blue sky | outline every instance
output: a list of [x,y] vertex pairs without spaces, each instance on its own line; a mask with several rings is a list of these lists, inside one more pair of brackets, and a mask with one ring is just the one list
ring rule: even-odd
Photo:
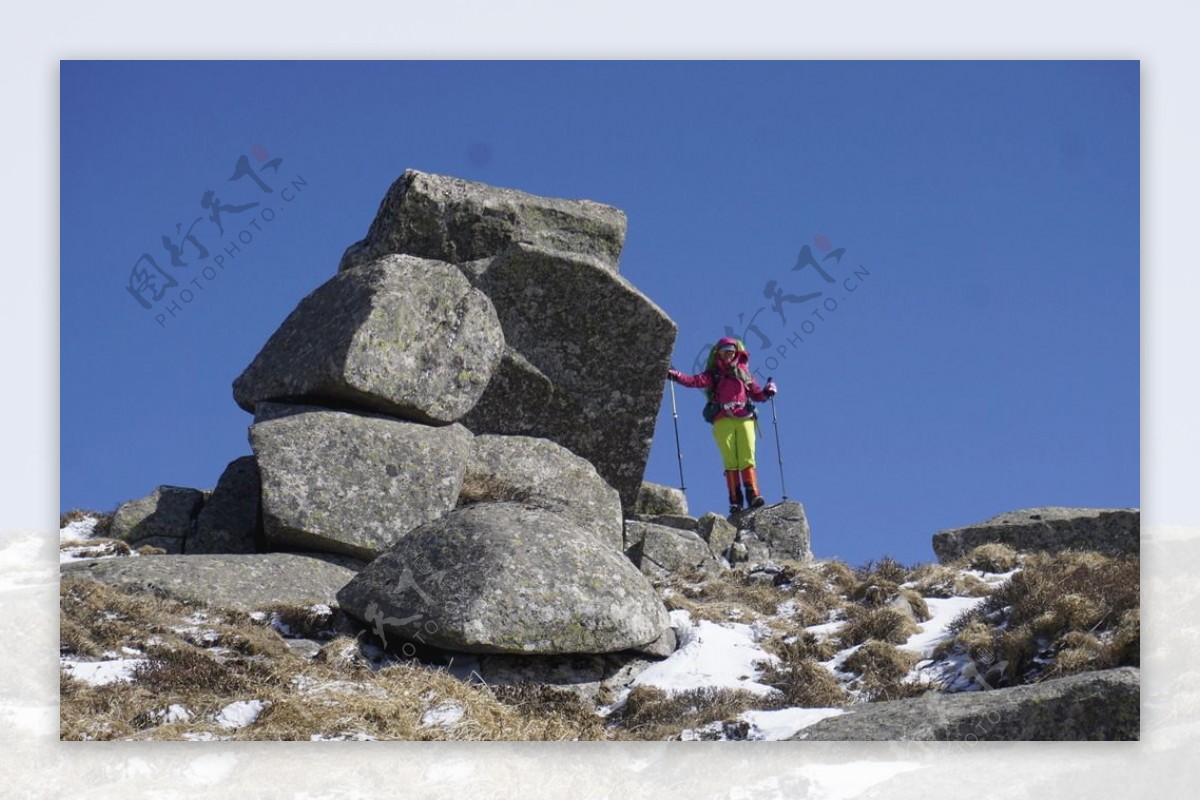
[[[364,234],[388,185],[408,167],[559,197],[584,197],[621,207],[630,219],[621,272],[679,324],[675,365],[689,371],[695,354],[730,326],[746,337],[754,366],[774,375],[787,492],[809,511],[815,555],[860,562],[889,554],[908,562],[932,560],[931,533],[1029,505],[1139,506],[1139,66],[1137,62],[838,62],[63,62],[61,69],[61,508],[111,509],[162,484],[211,487],[228,461],[248,453],[248,415],[233,404],[230,384],[300,299],[333,275],[343,249]],[[696,390],[677,390],[688,498],[694,513],[724,507],[722,472]],[[664,401],[646,478],[675,486],[679,478],[669,400]],[[125,288],[143,252],[180,283],[145,310]],[[174,269],[160,240],[200,218],[192,233],[213,255],[239,245],[210,280],[190,244]],[[780,474],[769,408],[763,416],[758,458],[766,496],[779,500]],[[261,205],[225,215],[221,236],[200,202],[210,188],[226,206]],[[763,292],[771,282],[783,296],[823,295],[774,308]],[[805,245],[822,263],[832,284],[811,267],[793,270]],[[229,182],[242,156],[271,194],[246,175]],[[173,297],[181,310],[157,324]]]

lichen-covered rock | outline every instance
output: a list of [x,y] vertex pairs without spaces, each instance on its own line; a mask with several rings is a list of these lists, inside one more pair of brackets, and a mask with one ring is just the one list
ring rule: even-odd
[[799,732],[791,739],[816,740],[1138,740],[1140,735],[1140,709],[1139,670],[1131,666],[1092,672],[1032,684],[983,692],[947,693],[931,692],[917,698],[849,706],[843,715],[826,719]]
[[688,515],[688,507],[686,497],[680,489],[650,482],[643,482],[640,487],[634,512],[639,515],[648,516],[671,515]]
[[408,170],[388,189],[365,239],[348,248],[339,269],[346,269],[390,253],[404,253],[454,263],[470,262],[498,255],[515,242],[527,242],[549,249],[593,258],[607,269],[616,272],[627,224],[625,213],[616,208],[587,200],[568,200],[544,197],[446,176]]
[[[602,477],[620,492],[624,513],[632,514],[641,485],[676,332],[675,325],[666,314],[622,277],[599,267],[592,261],[518,243],[468,277],[491,299],[502,326],[506,343],[524,358],[522,363],[509,359],[499,381],[487,388],[478,408],[462,422],[476,433],[520,434],[553,440],[593,463]],[[529,395],[525,391],[530,382],[539,383],[541,375],[554,386],[547,395]],[[533,404],[538,410],[534,416],[519,408]]]
[[738,527],[742,534],[741,541],[746,544],[752,555],[755,551],[754,543],[760,543],[766,547],[772,559],[786,559],[804,562],[812,561],[810,529],[802,503],[790,501],[746,512],[738,519]]
[[256,540],[261,537],[261,485],[257,463],[252,455],[233,460],[222,473],[214,490],[197,517],[195,531],[186,541],[184,552],[190,554],[208,553],[217,554],[252,553],[256,551]]
[[444,424],[458,420],[477,403],[504,353],[504,338],[491,302],[452,265],[403,255],[391,255],[337,275],[301,301],[233,385],[235,401],[249,412],[262,400],[302,401],[319,405],[357,407],[430,424]]
[[111,585],[125,592],[148,593],[181,601],[239,608],[268,610],[287,605],[335,604],[337,593],[365,564],[346,557],[296,553],[267,553],[263,554],[207,554],[150,556],[73,562],[63,566],[61,575],[92,579]]
[[594,467],[562,446],[548,440],[516,436],[481,435],[474,438],[459,500],[460,505],[492,501],[516,501],[555,512],[595,535],[601,541],[618,551],[622,548],[623,525],[619,494],[601,478]]
[[616,652],[652,643],[670,626],[665,607],[649,583],[625,557],[574,524],[549,511],[514,503],[484,503],[458,509],[407,534],[349,583],[337,596],[342,608],[391,639],[411,640],[443,649],[473,653],[556,654]]
[[206,497],[204,492],[196,489],[162,485],[148,496],[122,504],[114,514],[109,530],[109,537],[126,542],[135,547],[147,545],[160,548],[169,553],[178,554],[184,551],[186,541],[192,534]]
[[1101,509],[1058,507],[1044,507],[1019,510],[1002,514],[982,523],[937,532],[933,536],[933,548],[940,562],[947,563],[965,556],[977,546],[990,543],[999,543],[1025,553],[1044,551],[1052,553],[1069,550],[1084,550],[1116,555],[1138,552],[1140,544],[1140,509]]
[[250,440],[261,472],[264,533],[267,540],[280,546],[345,554],[369,561],[411,530],[452,510],[459,496],[471,446],[471,434],[461,426],[431,427],[384,417],[300,406],[292,407],[264,404],[263,413],[250,430]]
[[707,544],[715,557],[724,558],[732,563],[731,548],[736,539],[737,529],[725,518],[711,512],[706,514],[697,521],[696,531]]
[[720,571],[721,566],[711,552],[707,544],[694,532],[667,526],[630,520],[626,522],[626,555],[647,576],[658,577],[689,570],[699,570],[716,573]]

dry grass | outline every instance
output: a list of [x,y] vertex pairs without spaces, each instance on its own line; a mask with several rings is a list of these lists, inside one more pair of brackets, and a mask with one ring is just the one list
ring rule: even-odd
[[912,588],[919,596],[936,598],[963,597],[982,597],[991,594],[995,588],[976,576],[962,573],[961,568],[933,563],[920,566],[913,571],[911,579]]
[[740,566],[719,575],[690,571],[669,576],[660,586],[666,590],[664,599],[669,609],[680,609],[688,611],[693,620],[706,620],[719,623],[732,621],[747,622],[777,615],[782,604],[790,603],[792,610],[783,622],[797,630],[826,621],[831,612],[845,604],[841,589],[842,576],[837,563],[816,565],[785,561],[769,584],[751,575],[753,571],[747,566]]
[[831,659],[837,654],[837,645],[833,639],[820,637],[810,632],[803,631],[796,633],[778,634],[760,642],[759,645],[766,651],[778,657],[785,662],[797,662],[808,659],[823,662]]
[[613,739],[630,740],[677,740],[684,729],[695,729],[715,721],[733,722],[739,714],[748,710],[764,708],[765,698],[746,691],[714,688],[701,688],[680,693],[668,693],[655,687],[639,686],[631,690],[621,708],[612,715],[611,720],[615,727],[609,734]]
[[900,645],[919,630],[911,618],[894,608],[867,608],[859,606],[850,606],[846,608],[847,620],[837,634],[841,648],[846,648],[873,640]]
[[870,560],[856,571],[860,581],[873,579],[898,585],[908,580],[911,570],[890,556],[885,556],[878,560]]
[[1006,545],[998,543],[986,543],[973,549],[960,561],[966,568],[991,573],[1005,573],[1017,568],[1019,561],[1017,551]]
[[[62,581],[62,651],[73,655],[98,657],[127,648],[141,652],[142,663],[133,670],[133,681],[94,686],[60,673],[60,737],[66,740],[99,739],[162,740],[196,736],[245,740],[309,740],[313,735],[408,740],[545,740],[605,738],[604,720],[577,699],[545,688],[492,688],[464,683],[444,671],[412,663],[394,663],[375,670],[357,639],[345,635],[327,643],[312,662],[294,655],[275,629],[241,611],[199,607],[146,595],[127,595],[99,582],[69,576]],[[267,707],[252,725],[231,730],[218,723],[217,714],[234,701],[263,701]],[[278,617],[313,634],[324,631],[323,616],[310,610],[284,609]],[[165,722],[164,714],[170,705],[180,705],[192,713],[189,721]],[[429,716],[443,712],[443,723]]]
[[921,695],[933,688],[928,682],[907,683],[904,679],[920,658],[914,653],[899,649],[888,643],[870,640],[844,660],[840,668],[844,671],[859,674],[859,678],[851,685],[860,692],[861,700],[869,702],[900,699]]
[[849,703],[849,696],[831,672],[810,656],[797,659],[786,659],[780,663],[765,666],[759,681],[780,691],[782,695],[767,707],[762,706],[758,708],[776,708],[799,707],[814,708],[837,707]]
[[499,479],[492,473],[468,471],[464,476],[463,483],[457,503],[458,508],[478,503],[500,501],[525,502],[532,496],[532,490],[528,488],[516,487]]
[[962,616],[950,626],[955,636],[940,649],[943,654],[956,649],[988,664],[1004,665],[998,681],[1010,684],[1090,670],[1140,663],[1139,560],[1137,556],[1112,557],[1092,552],[1071,552],[1056,554],[1037,554],[1026,557],[1020,572],[994,592],[981,607]]

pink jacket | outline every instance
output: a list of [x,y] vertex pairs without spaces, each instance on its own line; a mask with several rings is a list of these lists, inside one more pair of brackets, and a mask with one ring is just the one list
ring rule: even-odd
[[[708,371],[693,375],[672,371],[671,377],[683,386],[694,388],[707,388],[715,385],[711,399],[724,407],[713,420],[725,417],[743,418],[750,414],[745,405],[748,399],[759,403],[767,401],[769,397],[751,375],[748,386],[731,370],[722,368],[718,362]],[[748,374],[749,352],[740,347],[734,361],[741,370]],[[718,346],[726,341],[722,339]],[[735,340],[728,340],[737,344]]]

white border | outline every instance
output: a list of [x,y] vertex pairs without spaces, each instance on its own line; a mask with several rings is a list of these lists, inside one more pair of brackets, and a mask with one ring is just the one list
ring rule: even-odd
[[[561,2],[478,2],[342,4],[340,21],[329,22],[329,4],[212,2],[171,6],[147,2],[27,4],[6,9],[3,81],[6,190],[0,194],[8,267],[0,299],[0,341],[4,341],[3,463],[0,467],[0,591],[0,759],[6,796],[95,796],[278,797],[294,795],[384,797],[698,797],[884,795],[898,797],[1190,796],[1200,781],[1195,753],[1199,697],[1194,688],[1200,596],[1188,587],[1187,567],[1200,533],[1192,485],[1200,452],[1200,429],[1191,406],[1199,395],[1193,364],[1195,273],[1191,268],[1192,213],[1197,176],[1195,91],[1197,7],[1183,2],[1012,2],[999,6],[953,2],[792,3],[635,2],[612,0],[580,9]],[[765,744],[293,744],[61,744],[57,743],[57,604],[52,521],[57,517],[58,392],[58,63],[59,58],[153,58],[659,58],[1126,58],[1143,60],[1143,296],[1143,506],[1148,525],[1145,538],[1143,742],[1136,744]],[[17,568],[26,551],[36,552],[39,569]]]

